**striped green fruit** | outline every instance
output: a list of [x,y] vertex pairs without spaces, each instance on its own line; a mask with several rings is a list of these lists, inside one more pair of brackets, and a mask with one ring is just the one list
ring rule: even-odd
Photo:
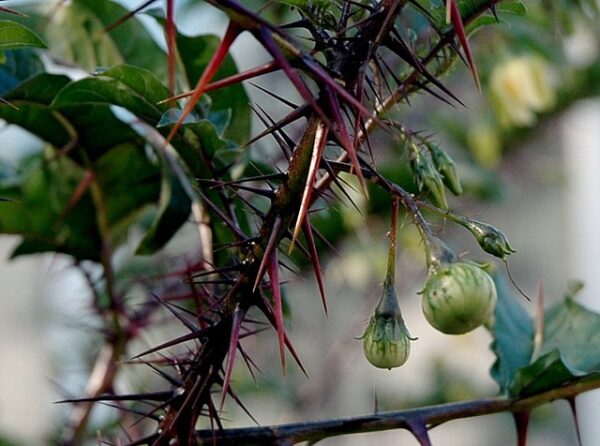
[[456,262],[441,267],[428,276],[423,292],[422,309],[427,320],[436,329],[447,334],[463,334],[471,331],[483,324],[491,317],[497,298],[496,288],[492,279],[484,270],[474,264],[462,262]]
[[410,352],[410,344],[411,338],[400,314],[392,315],[376,315],[371,317],[369,324],[362,337],[363,343],[363,350],[366,358],[374,367],[389,369],[403,365],[408,359]]

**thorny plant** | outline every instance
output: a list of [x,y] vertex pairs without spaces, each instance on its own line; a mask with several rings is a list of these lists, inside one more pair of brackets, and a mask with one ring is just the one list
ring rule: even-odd
[[[187,63],[181,45],[191,45],[176,29],[175,0],[166,0],[166,16],[152,12],[165,29],[167,51],[166,88],[147,72],[125,65],[97,71],[96,76],[73,82],[59,75],[28,79],[5,94],[2,118],[36,133],[53,146],[45,178],[53,181],[74,163],[81,169],[69,181],[69,194],[59,197],[58,226],[78,223],[82,215],[95,215],[87,246],[72,231],[29,238],[19,253],[53,250],[73,255],[94,292],[94,304],[103,321],[106,344],[100,351],[84,397],[69,400],[75,407],[60,441],[63,445],[83,442],[93,404],[104,401],[120,410],[124,422],[140,418],[155,422],[151,434],[135,423],[128,429],[129,445],[250,444],[291,444],[345,433],[397,428],[409,428],[423,446],[429,444],[428,428],[454,418],[510,410],[519,424],[519,444],[524,444],[529,410],[558,397],[572,400],[579,392],[598,386],[598,382],[576,374],[532,391],[536,376],[525,375],[514,383],[515,370],[539,358],[543,326],[523,354],[525,358],[500,384],[509,397],[352,419],[267,429],[226,430],[221,423],[221,407],[228,396],[243,407],[230,382],[234,365],[242,360],[253,373],[255,365],[239,341],[264,329],[265,322],[247,315],[257,309],[276,331],[282,369],[286,369],[286,350],[305,370],[285,330],[280,274],[282,252],[298,250],[311,261],[324,309],[328,311],[317,245],[321,235],[311,222],[311,210],[316,203],[335,199],[334,189],[349,196],[340,172],[353,174],[364,196],[374,186],[388,193],[392,207],[391,248],[383,295],[363,339],[367,357],[376,367],[395,367],[407,361],[411,339],[402,317],[394,289],[397,214],[403,211],[420,231],[429,274],[423,292],[424,311],[430,323],[446,333],[463,333],[488,322],[496,304],[496,285],[480,265],[461,260],[435,235],[423,212],[432,212],[468,229],[484,251],[503,260],[514,251],[502,232],[492,226],[449,211],[446,190],[460,195],[461,187],[453,160],[427,136],[386,117],[389,111],[423,91],[450,105],[462,103],[440,80],[458,57],[464,60],[473,77],[473,89],[481,86],[465,30],[481,16],[496,17],[497,0],[468,1],[446,0],[445,5],[419,0],[350,1],[292,0],[267,3],[257,11],[236,0],[206,0],[228,17],[227,30],[195,77],[197,83],[189,92],[179,93],[184,83],[178,69]],[[113,257],[122,239],[113,226],[125,213],[116,218],[110,181],[123,181],[121,175],[132,179],[125,187],[142,188],[160,181],[160,191],[152,186],[142,204],[159,201],[160,212],[138,249],[144,255],[158,251],[192,214],[201,244],[196,260],[178,259],[169,272],[134,280],[151,296],[141,307],[130,307],[126,287],[120,284]],[[292,110],[276,121],[258,108],[254,110],[267,128],[241,146],[222,138],[229,120],[206,97],[271,72],[282,72],[303,102],[299,105],[274,95]],[[165,307],[190,333],[144,351],[128,362],[149,365],[165,382],[164,391],[114,395],[114,380],[128,357],[128,345],[150,324],[157,310]],[[405,158],[399,161],[410,166],[418,194],[413,194],[380,173],[374,161],[377,149],[370,144],[370,134],[378,129],[404,146]],[[271,62],[239,73],[225,72],[231,46],[243,33],[249,33],[271,57]],[[268,134],[274,138],[285,160],[280,171],[249,161],[243,151]],[[148,0],[130,13],[110,18],[93,35],[99,48],[103,33],[132,33],[136,14],[159,2]],[[60,2],[39,23],[47,29],[70,8],[112,8],[106,0],[93,5],[84,1]],[[295,7],[298,19],[280,26],[268,19],[273,3]],[[108,147],[118,151],[120,170],[107,175],[100,164],[111,165]],[[28,121],[24,113],[40,113],[52,132],[36,131],[36,123]],[[112,106],[122,107],[136,116],[131,121],[114,119]],[[113,125],[114,139],[101,148],[96,137]],[[503,340],[498,340],[499,372],[502,376]],[[202,417],[209,419],[210,430],[196,430]],[[525,315],[515,316],[531,338]],[[151,157],[135,158],[141,149],[152,151]],[[103,266],[99,277],[88,260]],[[420,23],[417,36],[407,23]],[[496,323],[509,316],[496,310]],[[236,109],[230,127],[239,123]],[[5,207],[14,204],[7,191]],[[268,207],[256,204],[267,199]],[[181,344],[187,349],[170,350]],[[27,233],[19,227],[11,232]]]

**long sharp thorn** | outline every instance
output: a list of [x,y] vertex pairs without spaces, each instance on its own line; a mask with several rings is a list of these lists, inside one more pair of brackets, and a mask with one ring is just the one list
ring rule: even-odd
[[163,343],[159,345],[147,350],[140,353],[133,357],[134,359],[143,357],[155,352],[192,340],[200,338],[206,336],[209,330],[205,329],[206,330],[200,330],[184,335]]
[[128,20],[143,9],[156,1],[157,0],[147,0],[139,6],[132,10],[104,28],[104,32],[109,32],[119,26],[123,23]]
[[279,344],[279,350],[282,369],[284,375],[286,374],[285,355],[285,330],[283,316],[283,306],[280,283],[279,276],[279,264],[276,248],[271,252],[268,270],[267,270],[270,282],[274,306],[275,327],[277,332]]
[[345,124],[342,115],[339,102],[335,94],[331,90],[326,89],[327,98],[329,103],[330,109],[334,124],[334,127],[331,129],[339,140],[340,144],[347,152],[354,170],[354,172],[358,179],[362,190],[365,196],[368,197],[366,182],[362,173],[362,169],[359,162],[356,148],[353,144],[349,135]]
[[232,317],[232,325],[230,337],[227,361],[222,388],[222,395],[220,405],[220,411],[222,411],[225,399],[229,390],[230,381],[233,368],[235,361],[239,338],[241,325],[244,318],[245,312],[238,306],[234,311]]
[[526,446],[527,440],[527,435],[528,427],[530,419],[530,412],[513,412],[513,418],[515,422],[517,433],[517,446]]
[[417,420],[413,421],[408,421],[408,427],[410,431],[416,438],[421,446],[430,446],[432,445],[425,422],[421,420]]
[[[240,82],[266,74],[275,71],[279,69],[276,63],[273,61],[258,67],[241,72],[210,83],[205,88],[205,93],[236,84]],[[156,103],[159,105],[168,102],[185,98],[194,95],[194,90],[189,92],[183,93],[163,100]]]
[[315,133],[315,138],[307,177],[295,226],[293,231],[291,243],[289,249],[289,253],[291,253],[302,226],[302,224],[306,217],[309,208],[311,204],[311,196],[314,188],[316,176],[319,168],[321,159],[326,145],[328,133],[328,126],[322,122],[319,123]]
[[83,178],[77,186],[75,190],[72,194],[67,205],[63,211],[61,215],[65,215],[79,202],[84,194],[89,188],[95,179],[94,171],[86,171]]
[[271,55],[279,66],[285,73],[303,99],[307,101],[317,114],[327,121],[327,117],[308,87],[298,74],[297,74],[292,66],[280,49],[271,34],[271,30],[262,26],[256,33],[255,35],[264,47]]
[[566,399],[569,404],[573,418],[575,426],[578,443],[578,446],[582,446],[583,443],[582,443],[580,427],[579,422],[577,409],[575,399],[575,397],[570,397]]
[[466,33],[460,12],[456,0],[446,0],[449,4],[451,20],[458,38],[463,48],[468,65],[473,77],[478,90],[481,91],[481,86],[478,73],[472,54],[466,35]]
[[270,255],[272,250],[277,249],[275,245],[278,238],[280,228],[282,224],[282,220],[281,217],[276,217],[272,227],[270,236],[264,251],[262,260],[257,273],[255,282],[253,286],[253,292],[255,292],[261,280],[270,261]]
[[166,36],[168,59],[167,61],[168,65],[168,86],[170,95],[174,94],[176,86],[176,60],[177,56],[176,41],[176,36],[177,32],[175,24],[174,9],[174,0],[167,0],[166,25]]
[[200,78],[188,102],[184,108],[180,116],[166,138],[167,142],[173,141],[172,140],[201,97],[206,92],[206,87],[210,81],[214,76],[228,53],[229,49],[242,30],[233,22],[230,23],[222,40]]
[[327,302],[324,287],[321,268],[318,255],[311,224],[307,215],[303,223],[303,231],[310,255],[311,261],[317,282],[318,287],[325,314],[327,317],[328,311]]
[[268,128],[261,132],[243,145],[240,147],[243,148],[248,147],[265,136],[266,136],[301,118],[306,115],[310,108],[310,104],[305,104],[294,110],[286,116]]

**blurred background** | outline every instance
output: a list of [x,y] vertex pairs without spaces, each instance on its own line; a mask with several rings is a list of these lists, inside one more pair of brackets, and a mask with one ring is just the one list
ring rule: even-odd
[[[427,130],[458,162],[467,196],[451,199],[450,206],[455,212],[482,220],[502,229],[518,252],[508,261],[515,282],[530,296],[536,296],[538,285],[542,283],[547,306],[561,299],[571,278],[586,282],[578,302],[600,311],[600,237],[597,227],[600,220],[600,104],[600,41],[591,6],[553,11],[543,9],[547,2],[529,1],[527,15],[501,15],[502,21],[471,37],[485,89],[478,94],[465,67],[459,63],[444,83],[466,104],[455,108],[428,96],[416,96],[393,112],[394,117],[413,130]],[[246,347],[263,373],[254,381],[243,365],[235,370],[233,385],[259,423],[267,424],[356,415],[496,395],[498,390],[488,372],[495,358],[489,348],[490,336],[483,328],[457,338],[438,333],[423,320],[418,293],[425,277],[424,258],[414,227],[406,222],[402,227],[396,286],[409,330],[416,337],[408,364],[392,371],[374,369],[364,358],[360,338],[381,291],[386,266],[388,221],[385,201],[368,203],[356,193],[357,208],[343,202],[322,213],[326,228],[328,223],[339,253],[322,259],[330,313],[325,317],[312,275],[299,266],[299,274],[289,274],[285,291],[290,313],[289,332],[309,374],[308,380],[291,364],[284,378],[276,359],[277,349],[271,332],[251,339]],[[18,240],[5,236],[0,237],[0,419],[0,444],[34,445],[51,444],[51,437],[68,412],[52,401],[80,395],[86,384],[96,333],[86,284],[68,260],[48,254],[8,259]],[[511,416],[503,414],[447,423],[430,431],[433,444],[470,446],[514,444],[516,438]],[[567,403],[558,401],[533,412],[528,445],[575,445],[575,430]],[[201,2],[182,1],[177,21],[183,32],[223,34],[224,18]],[[7,125],[1,128],[0,170],[42,147],[36,139]],[[594,418],[600,408],[600,394],[592,392],[578,398],[584,446],[599,444],[600,428]],[[418,444],[408,432],[396,431],[328,439],[323,445]],[[436,229],[454,249],[476,260],[489,261],[466,231],[441,221]],[[253,67],[268,59],[250,37],[235,44],[233,53],[240,69]],[[139,388],[152,378],[129,368],[119,379],[121,389]],[[279,107],[257,88],[247,86],[250,97],[276,115]],[[253,421],[232,405],[226,406],[230,426],[253,425]],[[286,83],[274,75],[257,82],[274,91],[290,92]],[[172,253],[181,252],[193,235],[184,233],[167,248]],[[253,147],[257,156],[269,154],[271,141],[265,140]],[[388,166],[397,154],[393,148],[379,155]],[[108,409],[94,411],[95,423],[102,426]],[[522,301],[532,315],[536,304]],[[374,141],[384,143],[386,135],[374,135]],[[142,17],[143,22],[155,30],[153,22]],[[554,26],[539,34],[548,21]],[[130,7],[138,1],[120,2]],[[21,2],[6,2],[15,8]]]

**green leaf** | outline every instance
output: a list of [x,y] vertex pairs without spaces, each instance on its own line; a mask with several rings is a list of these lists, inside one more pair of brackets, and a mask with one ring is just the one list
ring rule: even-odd
[[[237,84],[208,93],[212,100],[211,111],[217,111],[232,110],[231,123],[224,136],[240,143],[246,142],[250,134],[250,125],[251,111],[247,94],[242,84]],[[177,43],[180,58],[184,66],[189,85],[194,87],[215,51],[220,42],[218,37],[209,35],[190,37],[178,34]],[[237,68],[232,58],[228,55],[213,80],[217,80],[238,73]]]
[[49,161],[38,160],[39,166],[31,172],[19,188],[19,196],[15,201],[0,203],[0,232],[22,236],[23,240],[13,253],[13,256],[48,251],[60,252],[70,254],[79,259],[97,259],[101,250],[101,245],[96,224],[94,207],[89,194],[85,194],[73,207],[69,208],[69,202],[75,189],[82,179],[84,174],[83,170],[68,159],[64,157]]
[[38,35],[28,28],[16,22],[5,20],[0,20],[0,50],[11,50],[25,47],[46,48],[46,45]]
[[0,94],[2,95],[11,89],[15,88],[23,81],[31,77],[44,71],[44,66],[39,56],[34,50],[28,49],[21,49],[0,53],[3,56],[0,63]]
[[0,118],[8,122],[19,126],[58,148],[65,146],[72,139],[60,116],[51,109],[49,105],[56,95],[69,81],[67,76],[42,73],[20,84],[3,97],[19,109],[15,109],[6,104],[0,104]]
[[538,359],[528,366],[519,370],[510,389],[512,395],[524,396],[557,387],[568,381],[595,373],[600,373],[600,315],[589,310],[578,304],[569,295],[564,302],[552,308],[545,313],[544,333]]
[[136,223],[145,209],[159,200],[161,184],[161,176],[159,168],[149,161],[143,147],[130,144],[124,144],[113,148],[98,159],[93,166],[98,185],[102,193],[103,202],[112,243],[123,241],[132,224]]
[[160,196],[158,213],[151,226],[144,236],[137,249],[135,254],[145,255],[149,255],[155,252],[164,246],[187,220],[190,214],[191,204],[191,200],[182,184],[181,179],[163,163],[163,177]]
[[507,393],[517,371],[529,364],[533,351],[534,328],[532,320],[523,307],[512,295],[509,291],[507,281],[499,275],[495,275],[494,279],[496,286],[498,298],[494,316],[494,323],[490,330],[493,337],[491,347],[496,356],[496,360],[490,372],[493,378],[499,385],[502,393]]
[[168,97],[168,91],[149,71],[126,65],[119,65],[99,75],[82,79],[72,83],[62,90],[52,105],[56,108],[74,105],[87,104],[111,104],[123,107],[139,117],[148,121],[154,125],[158,122],[163,112],[167,111],[167,105],[157,105],[158,102]]
[[166,56],[143,25],[134,17],[121,24],[109,32],[104,31],[106,27],[112,24],[129,12],[127,9],[109,0],[96,1],[82,0],[74,0],[59,9],[47,30],[47,37],[52,51],[62,59],[76,64],[89,71],[102,67],[110,67],[125,63],[149,70],[162,80],[166,80]]

